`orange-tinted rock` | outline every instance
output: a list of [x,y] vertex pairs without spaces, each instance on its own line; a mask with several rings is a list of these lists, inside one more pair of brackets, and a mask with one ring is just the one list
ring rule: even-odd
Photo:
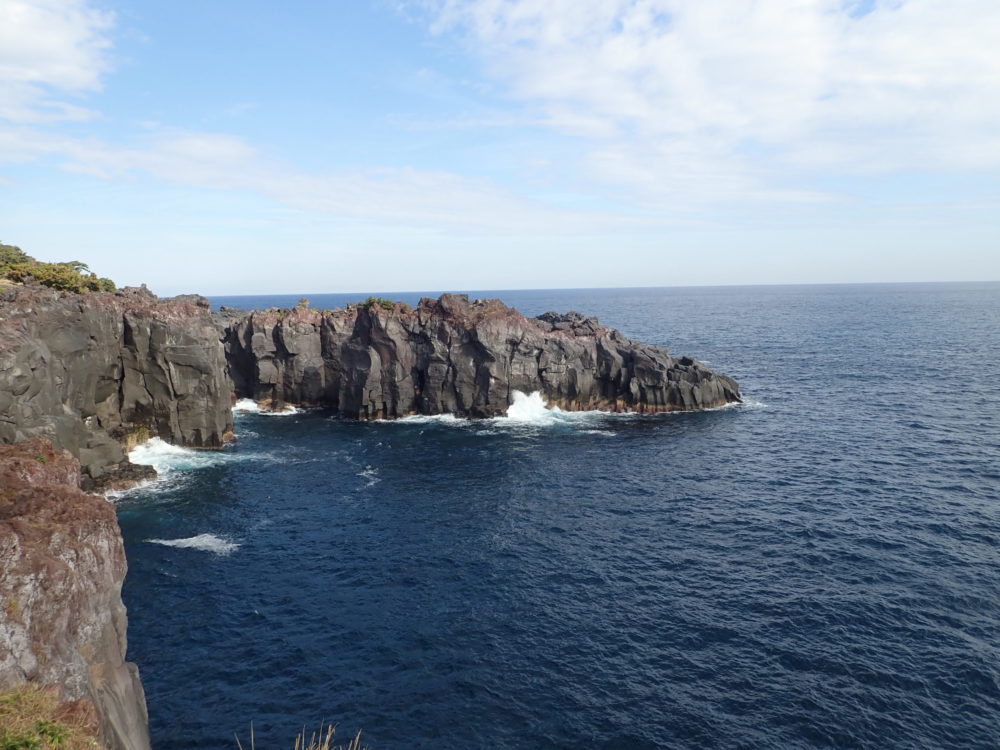
[[[15,445],[0,446],[0,666],[0,690],[25,682],[59,686],[62,700],[90,702],[97,711],[103,743],[115,750],[146,750],[149,746],[145,701],[136,666],[124,661],[126,650],[126,616],[120,593],[127,565],[114,507],[103,498],[80,491],[80,463],[66,452],[55,450],[49,441],[37,437]],[[86,713],[85,703],[73,709]]]

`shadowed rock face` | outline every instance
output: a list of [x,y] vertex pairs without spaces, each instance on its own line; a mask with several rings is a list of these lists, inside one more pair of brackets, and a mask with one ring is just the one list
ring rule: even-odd
[[102,498],[80,492],[80,463],[67,453],[54,450],[50,442],[37,438],[12,446],[0,446],[0,622],[0,690],[26,682],[57,686],[64,701],[86,700],[93,704],[100,721],[102,741],[113,750],[149,750],[145,697],[134,665],[124,661],[126,650],[126,614],[119,594],[127,565],[114,507]]
[[413,414],[452,413],[475,418],[505,414],[513,391],[541,391],[550,403],[568,410],[598,409],[644,413],[712,408],[740,400],[738,385],[731,378],[714,373],[693,359],[671,357],[665,349],[639,344],[583,315],[548,313],[531,320],[496,300],[470,302],[465,295],[444,295],[438,300],[423,299],[415,311],[398,304],[389,310],[376,305],[324,312],[298,307],[290,311],[268,310],[231,318],[223,324],[229,369],[237,395],[266,403],[333,406],[345,415],[360,418],[395,418]]
[[194,296],[160,300],[144,289],[128,289],[114,293],[81,295],[57,292],[43,287],[19,287],[0,295],[0,443],[11,443],[41,435],[79,458],[89,478],[107,481],[119,468],[128,467],[122,448],[131,433],[144,432],[180,445],[214,448],[221,446],[231,431],[231,387],[225,375],[224,350],[206,299]]

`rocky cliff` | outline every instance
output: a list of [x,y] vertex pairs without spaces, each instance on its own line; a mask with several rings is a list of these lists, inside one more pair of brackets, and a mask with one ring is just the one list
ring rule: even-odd
[[206,299],[194,296],[160,300],[143,288],[82,295],[33,286],[8,288],[0,297],[0,443],[11,443],[41,435],[80,459],[87,479],[107,482],[129,466],[122,450],[135,436],[155,435],[178,445],[219,448],[231,432],[231,388],[225,374],[224,351]]
[[0,446],[0,687],[0,691],[27,682],[56,686],[64,701],[85,700],[96,708],[102,743],[113,750],[147,750],[149,746],[145,701],[136,666],[126,663],[126,616],[120,593],[127,565],[114,507],[102,498],[80,492],[80,463],[67,453],[54,450],[49,441],[37,438],[12,446]]
[[334,311],[317,311],[301,305],[295,309],[257,311],[244,316],[231,311],[223,325],[229,370],[237,395],[266,403],[330,406],[353,418],[395,418],[413,414],[452,413],[475,418],[502,415],[510,405],[512,391],[541,391],[550,403],[568,410],[601,409],[644,413],[711,408],[740,400],[738,385],[731,378],[716,374],[693,359],[672,357],[665,349],[637,343],[583,315],[549,313],[530,320],[497,300],[471,301],[464,295],[443,295],[439,300],[423,299],[414,311],[403,305],[367,304]]

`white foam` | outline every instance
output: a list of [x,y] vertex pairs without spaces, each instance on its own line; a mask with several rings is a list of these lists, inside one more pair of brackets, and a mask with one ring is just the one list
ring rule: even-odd
[[300,413],[300,409],[294,406],[286,405],[283,409],[278,411],[265,409],[260,406],[253,399],[239,399],[233,406],[233,413],[249,413],[267,416],[288,416]]
[[557,407],[549,409],[540,391],[535,391],[528,395],[520,391],[515,390],[512,394],[512,402],[507,411],[507,419],[524,422],[547,422],[552,414],[561,413],[561,409]]
[[565,411],[556,406],[549,407],[541,392],[537,391],[527,394],[516,390],[511,393],[512,402],[508,408],[506,417],[500,417],[489,420],[494,426],[507,427],[570,425],[585,425],[615,417],[623,416],[601,411]]
[[377,422],[396,422],[404,424],[437,424],[447,426],[464,426],[470,424],[471,420],[459,417],[450,413],[434,415],[413,415],[401,418],[397,420],[374,420]]
[[769,406],[762,402],[754,400],[745,400],[738,402],[731,402],[718,407],[701,410],[704,411],[716,411],[736,409],[750,410],[766,408]]
[[[606,437],[614,437],[617,433],[612,430],[594,428],[629,420],[642,419],[648,416],[635,412],[614,412],[597,410],[581,411],[565,411],[557,406],[549,407],[541,392],[535,391],[529,394],[516,390],[511,392],[511,402],[505,416],[479,420],[475,420],[458,417],[453,414],[425,415],[416,415],[394,420],[374,420],[386,424],[434,424],[453,427],[463,427],[485,424],[489,427],[475,431],[479,435],[492,435],[507,430],[522,430],[526,428],[549,427],[558,425],[581,428],[580,432],[586,434],[599,434]],[[763,408],[767,406],[761,402],[748,400],[710,409],[691,412],[679,411],[663,412],[661,416],[673,416],[701,411],[712,411],[737,408],[748,409]]]
[[239,548],[239,544],[210,533],[204,533],[189,538],[173,539],[147,539],[146,542],[177,548],[186,548],[212,552],[221,556],[225,556]]
[[196,450],[177,446],[167,443],[159,438],[154,437],[133,449],[128,455],[129,460],[134,464],[151,465],[161,477],[175,471],[208,467],[225,462],[230,457],[225,452],[214,450]]
[[158,480],[154,479],[144,479],[132,486],[124,489],[120,489],[108,490],[103,493],[104,498],[109,502],[115,504],[121,499],[131,493],[151,487]]
[[363,471],[357,473],[357,476],[366,480],[365,488],[369,488],[381,481],[378,475],[378,469],[368,464]]

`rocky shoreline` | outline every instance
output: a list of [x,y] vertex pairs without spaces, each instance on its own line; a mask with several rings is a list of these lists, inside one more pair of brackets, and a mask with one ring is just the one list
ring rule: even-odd
[[421,300],[416,309],[379,299],[331,311],[312,310],[305,302],[290,310],[212,312],[206,298],[190,295],[161,300],[143,287],[89,294],[61,292],[37,285],[22,285],[0,291],[0,596],[0,691],[26,682],[57,686],[64,701],[86,701],[97,713],[102,741],[113,750],[147,750],[146,706],[136,668],[124,662],[126,621],[120,593],[126,562],[113,506],[89,491],[128,486],[150,475],[151,469],[130,464],[127,449],[153,436],[180,446],[218,450],[233,436],[232,405],[237,398],[249,398],[269,408],[326,406],[350,418],[368,419],[451,413],[472,418],[504,415],[515,391],[538,392],[561,409],[649,413],[713,408],[741,400],[737,383],[690,358],[673,358],[665,349],[638,343],[584,315],[547,313],[531,320],[497,300],[470,300],[462,294]]

